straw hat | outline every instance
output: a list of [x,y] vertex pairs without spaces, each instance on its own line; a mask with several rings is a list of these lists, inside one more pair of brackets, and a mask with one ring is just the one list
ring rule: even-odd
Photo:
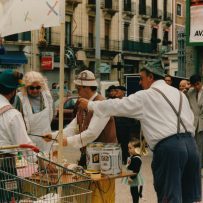
[[98,84],[96,80],[95,76],[91,71],[87,70],[81,72],[80,73],[77,77],[75,81],[74,79],[74,84],[81,86],[98,86]]

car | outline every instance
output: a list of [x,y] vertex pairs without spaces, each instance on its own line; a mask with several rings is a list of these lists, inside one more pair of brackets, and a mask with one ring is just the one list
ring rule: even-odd
[[[68,124],[74,119],[76,115],[75,107],[76,101],[77,103],[78,96],[71,96],[67,97],[64,97],[64,106],[65,108],[63,110],[63,127],[64,127]],[[55,103],[55,112],[51,125],[51,129],[54,130],[58,130],[59,128],[59,101],[58,99]],[[68,104],[70,105],[65,105]]]

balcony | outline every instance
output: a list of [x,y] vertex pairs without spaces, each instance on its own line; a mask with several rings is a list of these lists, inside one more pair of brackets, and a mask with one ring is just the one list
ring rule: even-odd
[[103,11],[105,15],[110,15],[112,17],[114,14],[115,16],[115,13],[119,11],[118,2],[118,0],[113,0],[115,1],[109,0],[102,0],[101,3],[101,8]]
[[88,0],[88,2],[86,6],[87,10],[89,14],[93,12],[94,14],[96,11],[96,0]]
[[167,13],[169,12],[165,13],[164,12],[163,24],[166,28],[171,26],[172,22],[173,22],[172,17],[172,13]]
[[[66,43],[66,45],[76,49],[95,49],[95,37],[91,34],[89,34],[89,37],[80,36],[78,35],[74,35],[72,36],[72,40],[71,45],[70,45]],[[119,41],[115,40],[111,40],[107,37],[105,38],[101,38],[100,41],[100,48],[101,50],[114,51],[119,51],[121,47],[121,45]],[[55,36],[57,39],[59,37],[59,33],[57,38],[57,35],[56,33]],[[57,40],[53,41],[56,42],[56,41]]]
[[158,10],[158,12],[152,12],[152,14],[151,18],[154,23],[158,25],[162,20],[163,16],[163,11],[162,10]]
[[4,37],[4,44],[11,45],[30,45],[31,43],[31,32],[22,32],[24,33],[15,34]]
[[146,8],[145,9],[141,8],[139,10],[139,18],[138,19],[140,23],[146,23],[146,21],[150,18],[151,14],[151,7],[150,6],[146,6]]
[[124,3],[123,12],[122,11],[123,15],[123,18],[126,19],[132,18],[136,13],[136,4],[135,3],[131,3],[127,2],[128,3]]
[[151,43],[138,42],[136,41],[124,40],[123,43],[123,51],[137,52],[146,53],[153,53],[153,48],[151,44]]
[[73,13],[74,9],[79,5],[77,4],[81,4],[82,2],[82,0],[66,0],[66,13],[68,14],[69,13]]

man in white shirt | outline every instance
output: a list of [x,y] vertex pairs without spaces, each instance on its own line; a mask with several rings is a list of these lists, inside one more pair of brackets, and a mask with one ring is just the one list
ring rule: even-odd
[[95,114],[101,118],[108,116],[124,116],[140,120],[144,136],[149,146],[154,152],[152,164],[152,170],[154,178],[154,186],[157,193],[158,201],[159,203],[168,202],[172,203],[182,202],[186,203],[193,202],[197,202],[201,201],[201,178],[199,156],[196,144],[194,138],[194,124],[193,126],[194,117],[187,99],[184,93],[180,92],[175,88],[165,83],[164,78],[164,70],[161,65],[162,64],[156,61],[152,61],[143,67],[140,72],[140,83],[144,89],[136,93],[122,99],[117,99],[94,102],[85,100],[81,98],[79,106],[84,109],[88,107],[89,110],[93,110]]
[[23,119],[21,114],[18,110],[14,109],[11,105],[14,101],[14,100],[16,93],[16,89],[21,85],[19,81],[21,80],[22,74],[16,71],[8,70],[6,70],[0,74],[0,146],[14,145],[23,144],[32,144],[32,140],[28,137]]
[[[72,121],[72,122],[68,124],[66,128],[64,128],[63,133],[65,136],[63,140],[64,146],[72,147],[81,149],[81,157],[78,165],[86,166],[86,161],[85,159],[86,155],[86,151],[84,147],[89,143],[96,141],[96,142],[113,143],[117,142],[116,135],[116,131],[115,126],[114,119],[111,117],[100,118],[91,112],[84,110],[78,109],[76,117]],[[94,75],[91,71],[85,70],[80,73],[77,78],[74,82],[78,91],[78,94],[80,97],[88,99],[89,101],[104,100],[104,99],[101,95],[96,92],[98,85]],[[51,134],[45,134],[45,141],[49,141],[51,137],[57,137],[58,132],[55,132]]]
[[[25,144],[33,144],[27,134],[25,126],[21,113],[17,110],[13,108],[11,104],[13,103],[16,94],[16,90],[21,84],[22,74],[16,71],[6,70],[0,74],[0,146],[16,145]],[[15,160],[15,156],[7,151],[0,151],[0,169],[7,172],[12,174],[17,175]],[[0,190],[0,202],[11,202],[14,195],[10,193]],[[0,180],[4,180],[4,181],[8,179],[8,177],[1,173],[0,176]],[[20,193],[20,186],[18,181],[16,181],[17,186],[16,193]]]

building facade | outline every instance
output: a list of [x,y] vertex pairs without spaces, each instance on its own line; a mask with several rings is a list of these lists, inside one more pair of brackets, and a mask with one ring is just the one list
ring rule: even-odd
[[[182,7],[183,0],[164,0],[160,1],[156,0],[100,0],[100,50],[101,54],[100,65],[100,80],[118,80],[121,84],[125,83],[125,74],[137,74],[147,59],[153,59],[162,58],[166,67],[169,67],[170,57],[166,53],[177,50],[178,45],[176,36],[179,29],[183,29],[184,8],[175,11],[181,15],[174,17],[174,9],[179,9],[179,3]],[[96,35],[95,29],[96,25],[96,0],[66,0],[66,15],[65,38],[65,78],[69,83],[69,88],[74,89],[72,82],[76,74],[81,70],[85,68],[95,72],[95,65],[96,59],[95,55]],[[60,27],[53,27],[51,28],[46,28],[46,32],[45,36],[46,44],[39,43],[39,31],[32,31],[31,36],[30,43],[23,46],[19,45],[22,50],[29,50],[28,63],[25,67],[25,71],[30,68],[42,71],[48,77],[49,81],[54,82],[58,81],[59,65],[60,39]],[[10,42],[5,39],[6,47]],[[75,54],[72,56],[72,51]],[[174,26],[174,20],[176,23]]]

